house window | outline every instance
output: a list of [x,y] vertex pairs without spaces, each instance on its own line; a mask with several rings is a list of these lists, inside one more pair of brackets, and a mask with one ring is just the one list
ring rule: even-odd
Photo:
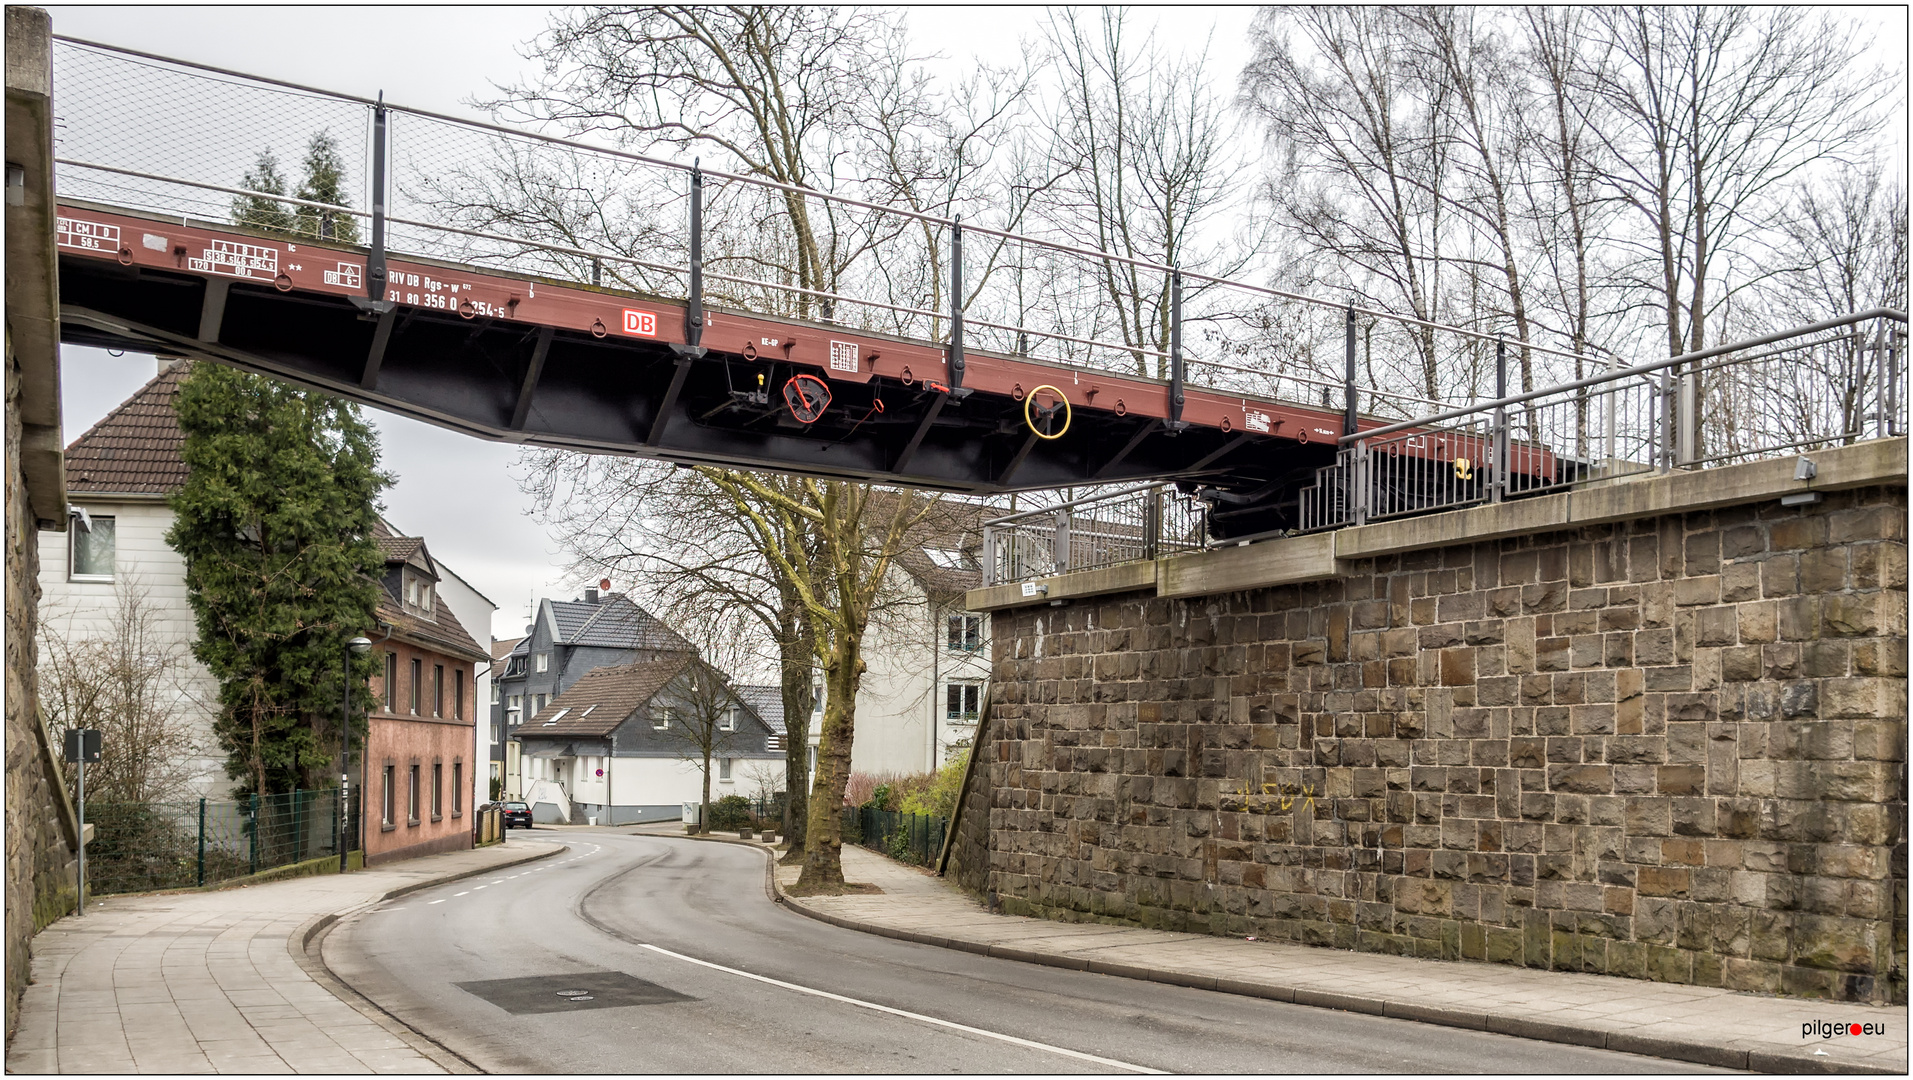
[[536,672],[541,673],[547,672],[549,667],[549,653],[542,652],[535,655],[535,659],[534,667]]
[[465,672],[461,666],[454,673],[454,719],[462,720],[465,700]]
[[396,823],[395,810],[396,793],[395,788],[395,766],[387,763],[382,770],[383,787],[382,794],[382,827],[387,830],[394,828]]
[[452,773],[452,787],[451,791],[452,813],[455,818],[462,816],[463,802],[463,767],[461,762],[454,762]]
[[724,712],[720,720],[719,727],[722,732],[735,732],[738,727],[739,709],[735,706],[729,706]]
[[442,800],[443,788],[443,763],[435,762],[432,767],[430,796],[431,802],[432,819],[436,821],[441,820],[443,815],[443,804]]
[[973,722],[978,718],[981,685],[977,683],[961,683],[953,682],[946,685],[946,718],[954,721]]
[[407,605],[414,607],[419,606],[419,580],[408,571],[404,575],[404,581],[405,601]]
[[526,672],[525,662],[526,658],[523,654],[508,657],[503,677],[514,677],[523,676]]
[[432,713],[433,717],[442,717],[444,704],[444,679],[445,673],[443,665],[434,665],[434,671],[432,685],[433,694]]
[[519,723],[522,712],[523,700],[522,695],[512,695],[509,699],[508,714],[509,712],[508,722],[514,724]]
[[501,699],[501,687],[499,682],[495,678],[490,684],[490,704],[495,705],[499,704]]
[[719,778],[720,782],[732,782],[732,758],[718,758],[719,768]]
[[549,698],[547,694],[540,694],[535,696],[534,702],[533,715],[543,710],[547,705]]
[[672,721],[675,717],[675,713],[673,709],[666,707],[661,707],[653,711],[652,720],[652,730],[663,731],[669,729]]
[[69,580],[107,582],[114,580],[116,557],[116,518],[109,516],[92,516],[84,521],[90,522],[90,527],[75,515],[69,527],[70,554]]
[[947,649],[955,651],[974,651],[982,647],[982,616],[958,613],[947,616]]
[[398,657],[396,653],[388,651],[385,657],[385,671],[383,693],[385,710],[389,713],[396,712],[395,704],[397,700],[398,674]]
[[419,824],[420,802],[420,767],[417,763],[410,765],[408,772],[408,825],[415,826]]
[[420,714],[422,686],[422,661],[415,657],[410,662],[410,675],[409,698],[410,713],[416,715]]

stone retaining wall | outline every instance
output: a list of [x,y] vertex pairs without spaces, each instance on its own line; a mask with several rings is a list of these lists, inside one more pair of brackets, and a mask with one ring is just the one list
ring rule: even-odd
[[1339,947],[1868,1001],[1906,1001],[1906,491],[1903,485],[1830,493],[1820,505],[1788,510],[1773,502],[1362,560],[1342,579],[1182,600],[1134,593],[996,613],[993,714],[970,810],[988,809],[988,829],[961,834],[953,859],[961,881],[1013,912],[1275,938]]

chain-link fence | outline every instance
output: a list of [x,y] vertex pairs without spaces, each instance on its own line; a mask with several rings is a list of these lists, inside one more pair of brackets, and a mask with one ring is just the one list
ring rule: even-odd
[[253,797],[235,801],[201,799],[184,801],[86,804],[86,820],[95,830],[86,848],[89,893],[100,895],[208,885],[320,857],[337,857],[342,842],[348,850],[358,850],[357,800],[350,799],[342,820],[336,788]]
[[917,865],[932,865],[942,850],[948,823],[945,817],[880,810],[868,807],[845,807],[842,812],[842,840],[885,854],[900,861]]

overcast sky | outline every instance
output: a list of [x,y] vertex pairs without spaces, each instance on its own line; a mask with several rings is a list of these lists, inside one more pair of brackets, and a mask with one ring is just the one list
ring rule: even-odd
[[[54,32],[364,96],[383,91],[388,100],[430,110],[470,114],[463,101],[531,70],[518,49],[544,26],[548,7],[99,7],[51,5]],[[402,531],[425,535],[434,555],[499,605],[492,632],[503,637],[521,631],[531,595],[573,595],[542,525],[525,515],[527,504],[508,469],[518,451],[385,413],[368,413],[382,434],[385,465],[399,480],[386,495],[387,515]],[[907,15],[914,42],[942,53],[944,73],[957,74],[972,61],[1008,62],[1017,56],[1019,40],[1038,34],[1043,10],[1029,7],[915,7]],[[1184,54],[1202,53],[1217,81],[1228,87],[1249,57],[1247,29],[1253,8],[1139,8],[1137,13],[1162,44]],[[98,349],[64,348],[64,428],[69,442],[136,389],[155,371],[152,356],[111,356]],[[1867,8],[1862,17],[1878,25],[1876,59],[1906,67],[1906,8]]]

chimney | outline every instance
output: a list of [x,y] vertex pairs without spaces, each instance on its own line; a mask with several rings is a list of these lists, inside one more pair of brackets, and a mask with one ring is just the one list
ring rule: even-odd
[[586,589],[584,592],[584,598],[586,603],[595,605],[599,603],[599,592],[595,589]]

